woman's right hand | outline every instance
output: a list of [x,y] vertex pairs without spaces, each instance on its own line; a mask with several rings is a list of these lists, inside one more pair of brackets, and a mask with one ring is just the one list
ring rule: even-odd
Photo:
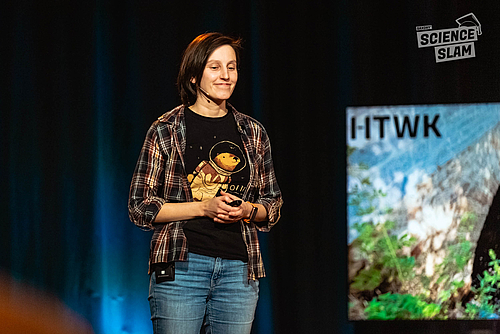
[[212,219],[217,223],[229,224],[237,222],[242,219],[243,209],[241,205],[237,207],[233,207],[227,204],[235,200],[239,200],[239,198],[233,195],[221,191],[221,196],[215,197],[209,200],[201,202],[205,204],[205,216],[206,216]]

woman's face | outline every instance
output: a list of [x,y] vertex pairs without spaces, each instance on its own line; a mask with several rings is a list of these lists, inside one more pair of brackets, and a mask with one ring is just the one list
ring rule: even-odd
[[206,93],[209,98],[218,104],[222,103],[230,97],[236,85],[238,77],[236,57],[234,49],[229,45],[223,45],[215,50],[209,57],[204,70],[200,84],[200,89]]

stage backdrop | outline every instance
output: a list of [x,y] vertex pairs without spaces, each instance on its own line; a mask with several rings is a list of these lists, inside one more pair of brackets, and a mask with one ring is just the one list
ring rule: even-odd
[[[256,117],[266,126],[272,142],[275,167],[285,200],[280,223],[267,235],[262,235],[268,277],[262,281],[261,298],[253,332],[258,333],[355,333],[377,329],[347,322],[346,127],[346,108],[360,106],[495,102],[500,97],[499,39],[499,3],[492,1],[471,2],[463,1],[298,1],[272,3],[264,1],[114,1],[98,0],[90,2],[21,0],[4,2],[0,15],[1,69],[0,122],[0,171],[2,176],[0,196],[0,265],[4,273],[56,296],[93,326],[95,333],[147,333],[151,331],[147,298],[147,259],[150,234],[137,229],[128,219],[126,207],[129,183],[146,129],[159,115],[179,104],[175,81],[182,51],[196,35],[212,30],[243,37],[245,47],[238,85],[231,100],[238,110]],[[434,47],[418,47],[416,27],[430,25],[433,30],[457,27],[456,18],[473,12],[483,28],[474,45],[475,57],[437,62]]]
[[[342,188],[343,180],[335,181],[334,173],[324,174],[319,184],[310,178],[319,166],[318,160],[304,158],[315,156],[337,170],[342,170],[342,158],[344,146],[328,135],[335,126],[333,114],[339,103],[327,100],[331,91],[342,86],[337,74],[347,57],[344,28],[346,17],[334,14],[345,11],[345,4],[339,3],[337,9],[323,4],[297,3],[285,6],[258,1],[94,1],[28,1],[8,1],[0,12],[1,37],[2,91],[0,100],[1,172],[3,176],[0,190],[1,222],[0,266],[7,275],[56,296],[90,323],[96,333],[148,333],[152,331],[149,318],[147,260],[151,233],[141,231],[130,222],[127,215],[127,203],[130,180],[148,127],[159,116],[180,103],[175,84],[182,51],[195,36],[208,31],[217,31],[244,38],[244,50],[237,88],[231,101],[239,111],[254,116],[266,126],[272,142],[276,171],[285,199],[281,223],[268,235],[261,234],[268,277],[261,281],[261,294],[253,333],[327,332],[341,322],[345,297],[338,301],[337,290],[343,286],[344,278],[336,275],[343,266],[343,233],[334,234],[334,229],[342,231],[343,191],[336,193],[339,211],[337,224],[332,224],[333,207],[324,205],[323,199],[332,195],[329,186],[335,182]],[[320,257],[325,265],[316,265]]]

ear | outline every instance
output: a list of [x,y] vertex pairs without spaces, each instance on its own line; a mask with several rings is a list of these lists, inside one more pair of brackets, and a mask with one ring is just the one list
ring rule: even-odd
[[190,81],[193,85],[194,84],[196,83],[196,78],[194,77],[192,77]]

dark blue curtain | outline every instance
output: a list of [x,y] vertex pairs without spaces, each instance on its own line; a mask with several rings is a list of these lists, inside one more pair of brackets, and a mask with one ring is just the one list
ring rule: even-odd
[[[12,277],[53,294],[91,323],[96,333],[151,333],[147,297],[147,262],[150,233],[140,231],[129,221],[126,208],[129,183],[146,130],[159,115],[179,104],[175,81],[182,51],[195,36],[210,30],[243,37],[245,48],[238,87],[232,99],[237,109],[261,120],[267,128],[273,143],[276,168],[287,201],[281,224],[269,235],[260,235],[269,276],[261,282],[261,295],[253,333],[290,332],[291,327],[304,333],[313,328],[331,328],[334,319],[344,312],[342,308],[314,307],[318,301],[326,305],[337,299],[332,293],[342,282],[330,264],[311,270],[311,264],[320,256],[330,262],[335,253],[328,229],[311,228],[310,223],[320,227],[326,217],[329,225],[331,210],[318,209],[320,199],[330,195],[328,189],[309,179],[313,170],[301,173],[302,153],[343,155],[343,146],[334,144],[333,138],[323,138],[322,124],[332,124],[330,117],[311,117],[311,112],[338,108],[341,103],[324,100],[330,90],[341,88],[340,83],[324,84],[327,77],[333,78],[347,52],[318,52],[317,48],[342,47],[346,40],[340,32],[346,18],[335,19],[335,9],[322,4],[290,3],[286,6],[268,4],[263,1],[168,2],[160,1],[96,1],[89,3],[66,1],[27,1],[8,2],[1,14],[2,37],[1,156],[2,187],[1,196],[1,270]],[[319,276],[329,284],[322,290],[310,280]],[[320,184],[332,183],[334,177],[325,175]],[[317,198],[310,206],[305,199],[314,193]],[[323,317],[312,328],[308,320]],[[299,230],[314,234],[305,239]],[[327,247],[317,248],[312,240]],[[336,168],[342,170],[342,163],[336,162]]]
[[[54,295],[89,322],[97,333],[151,333],[147,295],[148,282],[147,267],[150,233],[139,230],[127,218],[128,187],[147,127],[160,115],[180,103],[174,82],[183,50],[195,36],[211,30],[243,37],[245,46],[238,86],[231,100],[237,109],[258,118],[266,127],[272,140],[275,166],[285,202],[280,223],[268,234],[261,234],[268,277],[261,281],[261,296],[254,325],[253,333],[359,333],[376,330],[403,332],[416,328],[437,332],[436,325],[423,323],[419,326],[347,323],[345,192],[345,107],[351,105],[421,104],[498,101],[500,95],[499,24],[500,5],[493,1],[470,2],[449,0],[436,3],[429,1],[293,1],[273,3],[264,1],[118,1],[96,0],[92,2],[19,0],[6,2],[0,12],[0,83],[0,175],[0,271]],[[432,55],[417,48],[415,26],[432,24],[437,30],[452,27],[456,18],[473,11],[483,25],[483,33],[476,45],[477,58],[437,65]]]

